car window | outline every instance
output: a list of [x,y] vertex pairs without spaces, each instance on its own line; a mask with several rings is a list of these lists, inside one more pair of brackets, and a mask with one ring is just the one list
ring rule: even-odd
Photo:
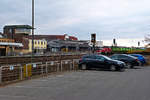
[[137,59],[139,57],[136,57],[128,55],[129,57],[127,58],[133,59]]
[[82,57],[83,59],[88,58],[88,56],[84,56]]
[[118,56],[116,55],[111,56],[110,58],[114,59],[118,59]]
[[120,59],[129,59],[129,57],[127,56],[121,55],[117,57]]
[[105,58],[101,56],[96,56],[96,60],[97,59],[101,61],[105,61]]
[[90,56],[91,59],[95,59],[95,56]]
[[120,59],[124,59],[126,57],[121,55],[117,57]]
[[93,56],[84,56],[84,59],[95,59],[95,57]]
[[112,59],[106,56],[102,56],[106,59],[109,60],[110,60]]
[[137,57],[139,56],[133,55],[129,55],[132,56]]

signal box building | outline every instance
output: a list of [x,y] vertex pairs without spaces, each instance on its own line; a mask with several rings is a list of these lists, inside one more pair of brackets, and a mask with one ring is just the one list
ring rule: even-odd
[[8,25],[4,27],[3,32],[5,37],[11,39],[16,39],[20,37],[27,36],[31,34],[31,31],[32,27],[28,25]]

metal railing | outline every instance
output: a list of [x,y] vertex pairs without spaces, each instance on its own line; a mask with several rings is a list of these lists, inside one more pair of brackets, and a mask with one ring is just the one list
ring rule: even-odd
[[1,86],[3,84],[10,83],[18,81],[20,81],[33,78],[34,76],[47,75],[51,73],[55,73],[69,71],[74,71],[78,70],[78,65],[79,59],[74,59],[70,60],[66,60],[52,61],[43,62],[29,63],[22,65],[23,64],[11,65],[4,65],[0,67],[0,82]]

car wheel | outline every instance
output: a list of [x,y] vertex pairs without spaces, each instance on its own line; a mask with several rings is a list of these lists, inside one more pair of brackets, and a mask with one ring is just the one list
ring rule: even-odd
[[110,67],[111,72],[112,71],[116,71],[116,66],[112,65]]
[[132,66],[130,63],[126,63],[126,67],[129,68],[133,67]]
[[144,66],[144,63],[141,63],[141,66]]
[[86,64],[82,64],[81,66],[81,70],[86,70],[87,68]]
[[125,68],[120,68],[120,72],[124,72],[125,70]]
[[129,67],[133,69],[135,67],[133,66]]

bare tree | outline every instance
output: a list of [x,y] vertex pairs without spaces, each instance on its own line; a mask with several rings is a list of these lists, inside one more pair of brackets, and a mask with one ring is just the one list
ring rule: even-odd
[[150,43],[150,34],[149,34],[145,36],[145,42]]
[[149,47],[150,45],[150,34],[147,34],[145,37],[145,42],[147,43],[146,47]]

